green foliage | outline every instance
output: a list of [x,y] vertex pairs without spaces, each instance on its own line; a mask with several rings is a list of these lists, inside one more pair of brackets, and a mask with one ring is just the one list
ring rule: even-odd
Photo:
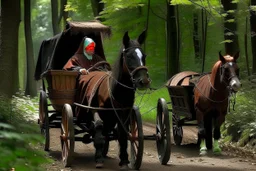
[[192,5],[191,1],[189,0],[171,0],[171,4],[174,5]]
[[43,141],[43,139],[39,132],[37,127],[34,123],[35,118],[34,116],[35,112],[38,107],[35,103],[35,99],[31,99],[28,97],[22,96],[21,94],[13,97],[12,101],[4,98],[0,99],[1,120],[0,123],[0,152],[1,150],[0,157],[1,158],[0,169],[1,171],[5,171],[14,168],[19,171],[39,171],[44,169],[38,166],[44,163],[50,162],[50,160],[46,158],[46,153],[37,149],[39,147],[39,143]]
[[94,18],[91,5],[91,1],[77,0],[69,0],[67,5],[64,10],[69,12],[69,20],[78,21],[82,21],[93,20]]
[[255,105],[256,101],[254,97],[256,96],[256,95],[255,91],[252,91],[251,85],[249,81],[243,80],[243,86],[242,90],[237,93],[237,97],[236,102],[235,111],[231,111],[231,113],[227,115],[226,120],[224,127],[224,130],[227,130],[227,135],[233,136],[232,141],[239,141],[239,145],[242,146],[246,144],[251,138],[256,137],[256,109]]

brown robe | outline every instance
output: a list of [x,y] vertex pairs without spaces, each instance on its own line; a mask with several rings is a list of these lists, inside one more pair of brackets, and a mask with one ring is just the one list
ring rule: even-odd
[[[75,101],[76,102],[82,105],[90,106],[93,98],[96,94],[101,83],[105,80],[109,78],[109,76],[107,72],[101,71],[92,71],[94,70],[90,71],[88,75],[80,75],[78,79],[77,80],[77,90],[76,94]],[[90,68],[98,62],[102,61],[106,61],[100,57],[99,56],[94,54],[91,61],[84,56],[83,51],[83,45],[84,39],[83,39],[76,53],[69,60],[62,69],[69,70],[74,70],[78,71],[83,68],[88,69]],[[83,119],[87,120],[85,121],[90,121],[92,116],[87,114],[87,113],[91,111],[81,107],[76,107],[75,114],[77,117],[83,114]],[[98,106],[92,106],[95,107],[100,107]]]

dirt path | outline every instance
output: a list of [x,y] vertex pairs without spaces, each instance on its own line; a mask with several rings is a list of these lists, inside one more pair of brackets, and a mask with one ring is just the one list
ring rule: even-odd
[[[243,158],[235,157],[226,152],[223,152],[223,155],[216,157],[209,153],[208,156],[202,157],[198,156],[198,147],[194,144],[192,144],[196,142],[196,129],[191,127],[187,128],[184,128],[184,139],[183,143],[186,144],[179,147],[172,144],[171,151],[171,156],[170,160],[166,166],[161,165],[157,157],[156,145],[155,141],[151,141],[145,140],[144,145],[144,151],[142,165],[140,170],[151,171],[161,170],[162,171],[187,171],[191,170],[210,171],[249,171],[256,170],[256,160],[244,157]],[[73,163],[72,168],[63,168],[61,161],[61,150],[59,138],[60,133],[60,129],[51,129],[50,135],[51,135],[50,151],[49,154],[55,161],[55,162],[47,166],[47,170],[52,171],[71,171],[99,171],[99,169],[95,169],[94,156],[94,151],[93,144],[86,145],[80,142],[75,142],[75,154]],[[110,144],[109,152],[103,168],[104,171],[119,170],[118,161],[118,145],[114,140]],[[155,129],[149,126],[143,126],[145,136],[154,134]]]

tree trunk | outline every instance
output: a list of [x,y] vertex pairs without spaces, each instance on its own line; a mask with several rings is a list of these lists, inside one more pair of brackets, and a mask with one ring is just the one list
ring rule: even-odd
[[58,20],[59,24],[60,24],[62,17],[63,19],[63,26],[65,27],[68,17],[68,11],[65,11],[65,7],[67,4],[67,0],[61,0],[61,5],[60,9],[59,22]]
[[193,38],[195,57],[196,60],[199,61],[201,56],[200,55],[200,51],[199,36],[199,28],[198,30],[199,22],[199,14],[197,10],[195,12],[194,10],[193,17]]
[[[100,0],[91,0],[91,4],[94,15],[94,17],[96,17],[100,16],[100,12],[103,11],[104,7],[104,3],[99,3],[102,1]],[[103,21],[105,20],[102,18],[98,18],[98,20]]]
[[[251,35],[251,43],[252,49],[251,47],[252,51],[252,74],[256,74],[256,47],[255,49],[256,45],[256,26],[255,28],[256,24],[256,12],[252,10],[250,10],[250,19]],[[256,5],[256,0],[251,0],[251,5]]]
[[26,53],[27,71],[26,84],[25,95],[31,95],[29,96],[34,97],[37,95],[36,84],[35,80],[34,79],[34,74],[35,68],[33,50],[33,46],[31,30],[31,9],[30,0],[24,0],[24,19],[25,33],[26,49]]
[[0,46],[0,74],[1,72],[0,79],[1,77],[0,86],[0,95],[2,94],[8,96],[6,97],[11,97],[14,93],[18,91],[18,86],[19,88],[18,81],[18,38],[20,19],[21,14],[20,13],[20,0],[1,0],[1,13]]
[[203,73],[204,72],[205,64],[206,50],[206,46],[207,40],[206,42],[207,38],[206,40],[207,36],[207,31],[208,25],[207,14],[205,9],[201,9],[201,34],[202,32],[201,37],[201,44],[200,48],[201,48],[200,50],[201,54],[200,52],[201,56],[200,54],[202,61],[202,68],[201,72]]
[[221,2],[223,6],[224,10],[227,14],[225,18],[224,25],[225,29],[224,32],[224,36],[225,40],[229,40],[233,41],[229,43],[227,41],[225,44],[225,50],[227,54],[234,55],[239,49],[238,39],[237,32],[237,25],[236,21],[228,22],[229,21],[235,19],[235,17],[234,13],[227,12],[232,10],[235,11],[237,10],[237,3],[232,3],[233,0],[221,0]]
[[167,1],[167,13],[166,32],[166,43],[167,47],[166,52],[167,52],[166,56],[166,60],[167,68],[166,66],[167,72],[167,76],[166,74],[167,79],[171,78],[174,75],[180,71],[179,56],[179,35],[178,20],[177,13],[178,15],[177,9],[178,11],[178,6],[170,5],[169,1]]
[[60,33],[59,23],[58,19],[59,21],[58,14],[58,0],[51,0],[51,4],[52,18],[52,22],[53,34],[55,35],[59,33]]

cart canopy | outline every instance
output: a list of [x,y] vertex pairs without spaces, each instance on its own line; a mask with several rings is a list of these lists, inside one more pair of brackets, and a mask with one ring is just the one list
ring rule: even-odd
[[95,53],[100,56],[104,59],[106,59],[104,52],[102,40],[105,37],[111,35],[111,30],[109,26],[104,25],[98,21],[94,20],[95,21],[81,22],[67,22],[66,28],[60,33],[51,38],[42,41],[38,57],[35,73],[34,74],[35,80],[40,80],[43,73],[49,70],[61,70],[68,60],[74,55],[78,48],[82,40],[86,36],[92,38],[96,44]]

